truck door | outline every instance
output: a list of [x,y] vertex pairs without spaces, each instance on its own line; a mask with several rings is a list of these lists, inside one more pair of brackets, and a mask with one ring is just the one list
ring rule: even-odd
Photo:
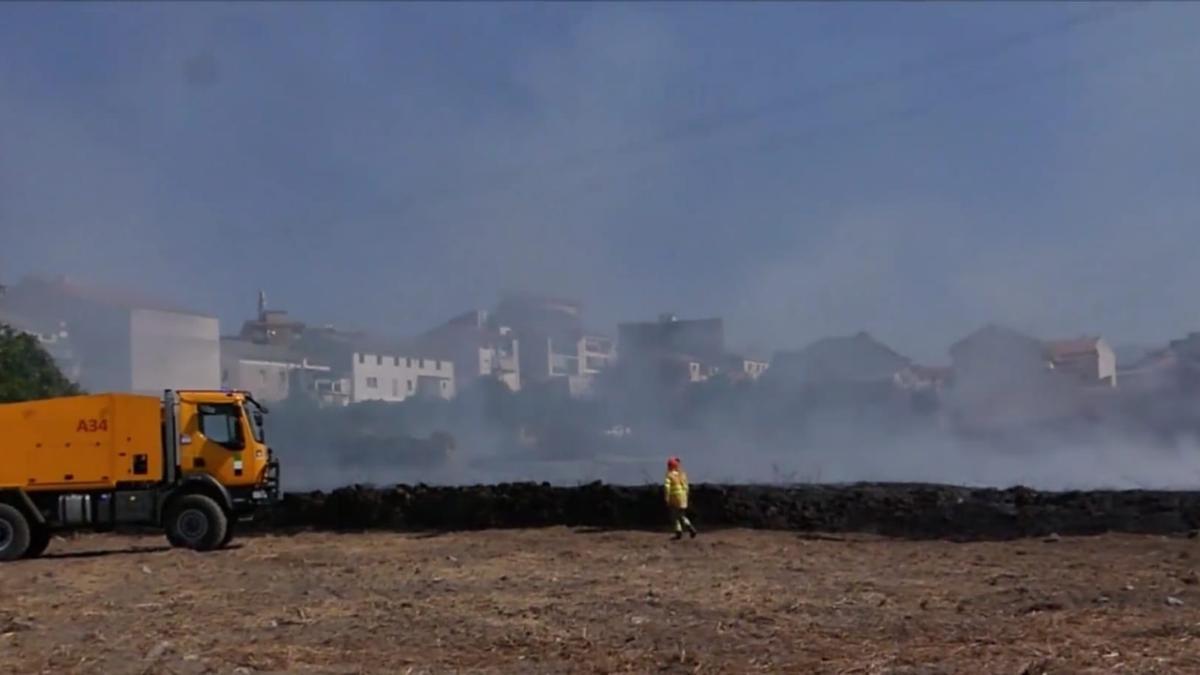
[[196,403],[196,412],[186,424],[184,436],[181,440],[181,461],[183,474],[207,473],[226,486],[243,482],[243,465],[242,454],[246,446],[242,407],[236,402],[225,403]]

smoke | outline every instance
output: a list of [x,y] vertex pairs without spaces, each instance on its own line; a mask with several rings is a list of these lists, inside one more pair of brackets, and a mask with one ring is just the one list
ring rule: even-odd
[[1200,447],[1193,441],[1169,447],[1135,438],[1097,433],[1072,439],[1024,437],[1017,448],[1000,449],[991,444],[957,440],[933,433],[901,435],[850,433],[843,427],[836,427],[784,446],[763,445],[719,431],[683,433],[650,433],[663,452],[642,452],[631,456],[537,459],[498,452],[496,437],[468,436],[459,439],[461,451],[447,464],[432,466],[413,465],[410,458],[399,452],[381,452],[367,463],[349,463],[334,447],[314,445],[314,439],[297,439],[289,446],[287,431],[276,434],[286,464],[285,487],[290,490],[325,489],[354,483],[384,485],[396,483],[465,484],[528,481],[573,485],[599,480],[616,484],[642,484],[660,481],[664,459],[673,448],[683,456],[692,481],[771,484],[881,482],[938,483],[985,487],[1026,486],[1044,490],[1105,489],[1193,489],[1200,480]]
[[[1200,411],[1171,401],[1182,394],[1161,389],[1148,417],[1134,395],[1105,395],[1098,417],[1077,406],[1089,400],[1048,374],[1029,371],[1023,374],[981,375],[997,386],[957,386],[943,392],[939,407],[914,406],[912,400],[882,385],[856,385],[837,393],[822,387],[799,390],[771,382],[731,384],[718,379],[684,389],[658,388],[646,381],[611,383],[594,400],[574,401],[531,390],[514,395],[499,387],[471,390],[453,402],[412,400],[401,404],[363,404],[346,409],[297,411],[285,406],[272,419],[272,443],[287,459],[286,487],[293,489],[327,488],[348,483],[411,483],[450,484],[534,481],[571,485],[597,480],[621,484],[656,483],[666,456],[680,455],[695,481],[729,483],[845,483],[863,481],[942,483],[987,487],[1027,486],[1040,489],[1190,489],[1200,480],[1200,448],[1195,434]],[[450,447],[436,444],[439,433],[455,439]],[[952,420],[963,415],[970,424],[960,430]]]
[[[222,319],[226,332],[245,318],[260,287],[297,317],[402,336],[426,329],[465,308],[489,306],[502,288],[538,289],[584,299],[589,323],[601,329],[670,309],[686,316],[725,316],[734,345],[793,350],[823,336],[867,330],[921,363],[945,363],[947,343],[992,320],[1047,338],[1102,333],[1111,343],[1160,343],[1194,328],[1198,140],[1192,131],[1200,56],[1194,36],[1200,8],[1180,2],[1063,23],[1085,12],[1072,4],[981,7],[827,5],[457,5],[11,5],[0,8],[0,280],[44,272],[142,288]],[[834,415],[787,439],[713,408],[680,430],[654,391],[627,391],[599,416],[610,425],[650,409],[616,459],[510,460],[509,431],[496,432],[483,409],[445,422],[459,440],[459,464],[418,474],[432,480],[639,480],[656,477],[666,452],[683,454],[697,475],[748,480],[902,479],[1037,485],[1190,481],[1189,454],[1154,454],[1122,432],[1029,441],[1023,455],[997,454],[930,430],[876,430]],[[311,483],[382,477],[381,469],[320,462],[322,448],[303,438]]]

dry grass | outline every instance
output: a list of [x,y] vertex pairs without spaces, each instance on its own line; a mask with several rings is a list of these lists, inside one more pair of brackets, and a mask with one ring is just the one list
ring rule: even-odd
[[586,533],[559,528],[420,536],[409,534],[311,534],[243,539],[235,549],[206,555],[160,548],[160,539],[89,536],[53,544],[48,558],[0,566],[0,673],[228,673],[623,672],[724,673],[1200,673],[1200,585],[1196,585],[1196,541],[1129,536],[971,544],[893,541],[861,537],[816,538],[787,533],[732,531],[709,533],[694,541],[672,542],[665,535],[619,532]]

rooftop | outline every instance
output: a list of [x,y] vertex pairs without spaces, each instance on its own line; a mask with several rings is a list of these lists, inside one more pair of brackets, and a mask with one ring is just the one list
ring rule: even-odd
[[1100,340],[1099,336],[1095,337],[1085,337],[1072,339],[1048,341],[1046,344],[1047,352],[1054,358],[1062,358],[1089,354],[1097,351],[1097,346]]
[[1014,330],[997,324],[987,324],[952,344],[949,351],[953,355],[961,351],[964,347],[976,343],[983,343],[994,344],[999,343],[1018,344],[1028,348],[1041,348],[1042,344],[1037,339]]
[[951,377],[953,373],[953,368],[946,366],[928,366],[913,364],[908,367],[908,370],[917,376],[932,379],[947,379]]
[[0,306],[0,323],[21,331],[32,331],[44,335],[50,335],[57,334],[66,329],[63,322],[55,322],[42,319],[35,319],[13,313]]
[[222,356],[231,356],[239,359],[289,363],[300,363],[306,360],[311,362],[320,360],[310,358],[305,354],[297,350],[281,345],[260,344],[235,337],[222,337],[220,345]]
[[774,356],[771,369],[776,375],[799,377],[808,380],[833,380],[848,381],[880,379],[890,377],[900,370],[911,365],[910,359],[898,353],[866,332],[860,332],[850,336],[823,338],[797,351],[783,351]]
[[8,287],[6,295],[7,299],[14,304],[21,304],[27,302],[39,303],[41,298],[52,298],[56,297],[135,310],[139,309],[184,314],[209,318],[216,318],[210,315],[191,310],[151,294],[126,288],[119,288],[92,283],[85,283],[63,276],[52,279],[38,276],[30,276],[21,280],[17,285]]
[[434,345],[419,339],[413,339],[395,340],[377,337],[366,337],[352,342],[348,345],[353,353],[381,356],[429,358],[444,360],[448,358]]

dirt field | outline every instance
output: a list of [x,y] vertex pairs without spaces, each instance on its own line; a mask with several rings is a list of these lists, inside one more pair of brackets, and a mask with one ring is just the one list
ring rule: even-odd
[[231,550],[208,554],[165,549],[160,538],[89,536],[53,543],[47,558],[0,566],[0,673],[231,673],[612,672],[971,673],[1200,672],[1200,542],[1183,538],[1120,536],[971,544],[893,541],[859,537],[824,538],[778,532],[723,531],[676,543],[652,533],[590,532],[556,529],[440,534],[308,534],[244,538]]

